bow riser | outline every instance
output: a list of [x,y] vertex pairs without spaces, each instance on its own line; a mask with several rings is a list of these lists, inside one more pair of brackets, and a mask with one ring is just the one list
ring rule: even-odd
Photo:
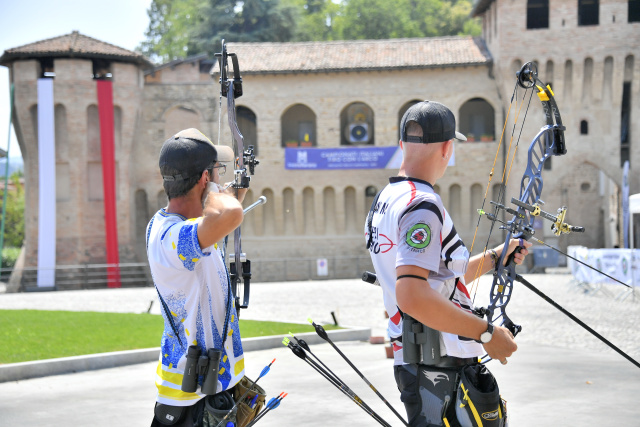
[[[232,136],[234,151],[234,181],[232,186],[236,191],[236,195],[242,189],[249,188],[250,180],[249,174],[253,174],[255,166],[259,163],[254,154],[254,147],[250,145],[246,151],[244,145],[244,138],[238,127],[237,122],[235,99],[243,96],[242,81],[238,59],[235,53],[229,53],[223,39],[221,52],[214,55],[219,58],[220,76],[220,96],[227,98],[227,113],[228,123]],[[234,253],[230,255],[230,283],[235,302],[237,313],[242,308],[248,308],[250,292],[251,266],[250,262],[242,251],[241,242],[241,228],[239,225],[234,231]],[[243,294],[241,303],[237,292],[240,279],[243,283]],[[233,66],[233,78],[229,78],[229,57]]]

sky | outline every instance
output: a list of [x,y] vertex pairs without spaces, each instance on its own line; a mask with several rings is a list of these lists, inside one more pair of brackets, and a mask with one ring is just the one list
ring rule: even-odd
[[[0,52],[34,42],[71,33],[75,29],[82,34],[132,51],[142,41],[149,22],[147,12],[152,0],[110,0],[103,2],[80,0],[0,0]],[[0,65],[0,148],[7,150],[7,142],[10,137],[10,158],[21,154],[14,132],[9,137],[9,103],[10,85],[8,68]]]

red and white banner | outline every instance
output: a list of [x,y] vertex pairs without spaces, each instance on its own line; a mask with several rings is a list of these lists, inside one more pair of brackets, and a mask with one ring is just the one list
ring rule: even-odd
[[112,82],[107,80],[96,80],[97,88],[98,108],[100,124],[100,135],[103,177],[105,224],[106,252],[107,264],[112,265],[107,268],[108,278],[108,287],[121,287],[119,268],[115,265],[119,264],[116,205],[115,147],[114,132],[114,116]]

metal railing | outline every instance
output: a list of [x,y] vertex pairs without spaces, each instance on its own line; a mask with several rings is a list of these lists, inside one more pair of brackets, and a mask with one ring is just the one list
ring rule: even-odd
[[[53,269],[55,272],[55,284],[49,288],[53,287],[57,290],[97,289],[116,286],[131,287],[153,286],[153,284],[147,263],[123,263],[119,264],[97,264],[65,265],[57,266]],[[38,271],[51,271],[52,269],[44,269],[36,267],[26,267],[21,269],[0,269],[0,281],[7,283],[19,283],[18,291],[27,291],[38,290]]]
[[[97,264],[63,265],[55,267],[55,282],[53,286],[38,288],[38,271],[48,271],[52,270],[33,267],[19,269],[5,268],[0,270],[0,282],[9,283],[12,291],[63,290],[76,290],[99,289],[118,286],[125,287],[136,287],[153,286],[153,281],[147,263],[123,263],[119,264]],[[260,282],[318,280],[361,278],[363,271],[372,269],[371,259],[367,256],[335,256],[329,257],[280,258],[260,258],[252,260],[252,279],[253,283]],[[317,263],[322,260],[326,265],[320,269]]]

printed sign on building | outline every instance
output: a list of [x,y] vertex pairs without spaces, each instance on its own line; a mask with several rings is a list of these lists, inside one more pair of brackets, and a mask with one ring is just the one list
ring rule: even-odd
[[402,159],[402,153],[399,147],[348,147],[346,148],[285,148],[285,168],[292,170],[316,169],[320,170],[327,169],[399,169]]

